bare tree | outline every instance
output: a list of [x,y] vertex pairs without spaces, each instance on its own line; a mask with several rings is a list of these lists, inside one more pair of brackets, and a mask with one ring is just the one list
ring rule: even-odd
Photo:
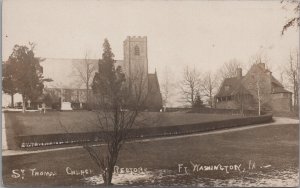
[[74,64],[73,65],[73,76],[78,77],[77,82],[79,88],[82,85],[84,85],[86,90],[86,102],[88,105],[89,101],[89,97],[90,93],[89,92],[91,88],[92,80],[93,82],[93,77],[97,68],[96,64],[89,59],[88,52],[85,52],[85,56],[83,60],[81,62],[77,62]]
[[267,104],[271,90],[272,89],[268,87],[269,85],[269,76],[265,70],[258,67],[262,66],[264,69],[267,62],[262,61],[262,60],[261,56],[257,56],[251,64],[252,65],[252,69],[255,68],[256,70],[251,72],[253,73],[248,77],[246,78],[249,80],[243,80],[248,83],[247,84],[247,89],[251,92],[254,97],[255,100],[257,101],[258,115],[261,115],[262,111],[262,107]]
[[299,85],[298,81],[299,77],[299,61],[298,57],[299,55],[298,50],[295,54],[294,56],[291,51],[289,59],[289,64],[286,65],[284,69],[284,72],[288,82],[289,88],[291,88],[293,91],[293,107],[295,111],[298,109],[299,100],[298,89]]
[[170,102],[170,98],[172,97],[172,93],[173,85],[172,81],[170,79],[170,74],[171,76],[170,69],[170,68],[166,66],[164,70],[163,79],[161,86],[162,95],[163,101],[163,105],[164,107],[168,106]]
[[93,111],[96,113],[97,119],[94,123],[99,129],[98,136],[105,145],[102,147],[96,147],[86,144],[84,147],[87,151],[100,170],[104,181],[105,186],[111,185],[112,178],[115,164],[116,164],[119,156],[119,153],[124,143],[133,127],[138,124],[136,120],[140,113],[143,109],[147,100],[148,90],[148,81],[144,67],[135,67],[135,71],[126,77],[120,66],[115,68],[113,58],[114,56],[111,50],[110,45],[106,38],[103,45],[104,51],[102,57],[102,61],[99,61],[98,71],[95,75],[92,86],[94,94],[97,96],[97,110]]
[[208,103],[211,108],[213,108],[213,97],[215,94],[217,87],[217,83],[216,79],[217,77],[213,75],[211,71],[207,72],[206,72],[201,80],[201,87],[200,89],[203,96],[208,97]]
[[98,137],[102,139],[102,141],[105,145],[102,147],[94,147],[88,144],[87,143],[84,147],[88,152],[91,157],[101,171],[102,176],[104,181],[105,186],[111,185],[114,169],[118,159],[120,151],[128,136],[133,127],[139,125],[145,121],[145,119],[141,113],[146,101],[147,95],[144,91],[146,87],[146,83],[142,76],[137,76],[140,80],[131,80],[132,86],[130,90],[126,85],[126,83],[123,84],[120,90],[111,92],[109,96],[103,96],[103,98],[98,98],[98,105],[100,106],[99,110],[94,111],[97,117],[95,124],[99,129]]
[[[296,60],[295,62],[292,56],[290,56],[290,61],[289,66],[290,67],[285,69],[285,72],[288,78],[288,82],[292,83],[293,93],[293,108],[294,110],[298,110],[299,99],[298,90],[299,86],[298,79],[299,79],[298,74],[298,67],[299,69],[298,60],[298,56],[299,58],[298,51],[297,52]],[[295,16],[291,18],[286,22],[282,28],[281,35],[284,35],[284,32],[289,28],[294,26],[295,24],[298,29],[299,29],[300,23],[300,18],[299,14],[300,10],[300,1],[298,0],[282,0],[281,2],[282,4],[285,3],[284,7],[286,4],[290,4],[294,5],[293,11],[294,9]]]
[[256,92],[256,96],[258,103],[258,115],[261,115],[261,106],[263,98],[262,95],[263,97],[262,92],[262,87],[263,87],[262,83],[262,79],[260,75],[258,75],[255,79],[255,86]]
[[195,98],[197,91],[199,91],[200,81],[200,73],[196,70],[195,66],[193,69],[190,69],[187,65],[184,69],[182,82],[181,80],[180,84],[180,88],[185,100],[185,102],[187,102],[193,106]]
[[236,76],[236,72],[237,68],[238,68],[242,67],[242,63],[236,59],[232,59],[227,62],[225,62],[219,70],[218,73],[220,79],[224,80],[226,78],[234,77]]

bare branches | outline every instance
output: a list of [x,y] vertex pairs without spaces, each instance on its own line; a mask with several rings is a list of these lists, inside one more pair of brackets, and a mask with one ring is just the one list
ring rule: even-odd
[[166,66],[164,72],[164,76],[161,86],[162,95],[163,101],[163,105],[164,107],[168,106],[170,102],[170,98],[171,98],[173,94],[172,95],[172,90],[174,86],[171,80],[170,79],[170,74],[171,76],[170,69],[170,68]]
[[290,52],[289,61],[289,62],[287,65],[285,62],[283,73],[288,83],[288,87],[293,91],[293,102],[294,110],[297,110],[299,102],[299,95],[298,88],[299,80],[298,82],[299,76],[299,52],[297,51],[294,53]]
[[[91,121],[98,129],[96,133],[97,135],[97,139],[104,143],[99,147],[94,147],[88,144],[91,143],[85,143],[84,147],[91,158],[100,169],[105,185],[111,185],[111,183],[114,167],[117,161],[121,148],[134,126],[138,125],[137,118],[142,110],[143,110],[148,99],[148,95],[152,90],[148,83],[148,73],[143,65],[139,64],[134,67],[134,71],[126,77],[122,71],[121,67],[115,67],[113,56],[108,40],[106,39],[104,43],[104,48],[102,58],[99,62],[98,67],[98,72],[96,72],[92,82],[92,86],[95,98],[94,99],[95,107],[93,111],[95,115]],[[83,63],[74,66],[77,77],[81,79],[82,83],[86,83],[87,92],[91,84],[90,79],[95,70],[94,64],[89,61],[87,54]],[[138,119],[142,121],[145,119]]]
[[236,59],[233,59],[229,60],[230,61],[224,63],[222,67],[219,69],[218,74],[220,79],[223,80],[226,78],[234,77],[236,76],[236,72],[237,68],[241,68],[242,67],[242,63],[240,62]]
[[98,87],[106,90],[98,94],[97,100],[99,109],[95,111],[97,119],[95,123],[99,129],[99,136],[105,144],[101,149],[101,151],[96,152],[94,147],[86,146],[85,147],[91,157],[96,163],[101,170],[105,185],[109,185],[111,182],[114,165],[116,164],[120,150],[128,135],[132,129],[136,124],[136,120],[146,101],[149,90],[147,76],[143,68],[135,70],[135,74],[130,75],[124,83],[122,76],[123,72],[112,71],[113,76],[109,83],[105,83],[108,79],[102,77],[102,85]]
[[183,74],[183,78],[180,84],[181,91],[184,97],[185,101],[191,104],[191,106],[193,106],[196,93],[199,91],[200,79],[200,73],[196,70],[195,66],[193,69],[191,69],[187,66],[188,67],[185,67]]
[[299,28],[300,22],[300,18],[298,17],[296,18],[292,18],[288,21],[287,22],[283,27],[281,33],[281,35],[284,35],[284,32],[289,28],[295,25],[296,24]]
[[270,99],[269,94],[270,96],[271,90],[270,79],[271,79],[270,75],[271,73],[265,66],[267,62],[265,58],[265,60],[260,56],[262,55],[256,55],[258,56],[253,56],[250,61],[250,62],[251,67],[247,74],[248,75],[246,79],[247,80],[242,80],[247,83],[246,86],[248,90],[249,91],[250,91],[257,103],[258,113],[260,115],[261,115],[262,107],[267,105]]
[[86,101],[88,104],[89,100],[89,91],[92,83],[93,77],[97,68],[96,64],[92,61],[90,60],[87,52],[85,53],[85,57],[82,61],[78,62],[75,62],[73,65],[73,76],[77,77],[76,85],[77,83],[78,87],[81,87],[83,84],[86,90]]
[[208,103],[211,108],[213,107],[213,97],[215,94],[217,87],[217,78],[216,76],[211,73],[213,72],[206,72],[202,78],[200,86],[200,90],[203,96],[208,97]]
[[296,0],[282,0],[281,3],[285,3],[283,2],[289,3],[295,5],[294,9],[293,9],[296,15],[295,17],[289,19],[284,25],[281,32],[281,35],[284,35],[285,31],[289,28],[294,26],[295,25],[296,25],[298,29],[300,25],[300,19],[299,15],[300,7],[300,1]]

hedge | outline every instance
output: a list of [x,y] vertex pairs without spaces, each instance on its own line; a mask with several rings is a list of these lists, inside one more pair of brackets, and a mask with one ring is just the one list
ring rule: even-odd
[[[136,139],[153,137],[164,136],[180,135],[187,134],[210,131],[229,128],[248,125],[266,123],[272,122],[272,114],[268,114],[260,116],[244,117],[236,119],[220,120],[216,121],[199,123],[182,125],[167,126],[157,127],[151,127],[131,129],[128,134],[126,139]],[[20,136],[17,139],[18,145],[22,148],[38,147],[45,146],[57,145],[66,144],[80,144],[92,142],[99,142],[103,141],[102,137],[101,135],[110,133],[108,132],[89,132],[85,133],[76,133],[56,134],[42,135]]]

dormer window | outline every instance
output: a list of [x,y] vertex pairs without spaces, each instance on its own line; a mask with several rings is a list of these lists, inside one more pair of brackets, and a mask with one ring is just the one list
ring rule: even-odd
[[140,50],[138,46],[135,46],[134,50],[134,54],[137,56],[141,55],[140,54]]
[[230,86],[226,85],[225,87],[225,91],[228,91],[230,88]]

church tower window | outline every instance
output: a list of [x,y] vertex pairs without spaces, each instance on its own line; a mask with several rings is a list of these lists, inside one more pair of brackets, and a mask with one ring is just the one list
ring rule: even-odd
[[137,56],[141,55],[140,54],[140,50],[138,46],[136,45],[134,49],[134,54]]

